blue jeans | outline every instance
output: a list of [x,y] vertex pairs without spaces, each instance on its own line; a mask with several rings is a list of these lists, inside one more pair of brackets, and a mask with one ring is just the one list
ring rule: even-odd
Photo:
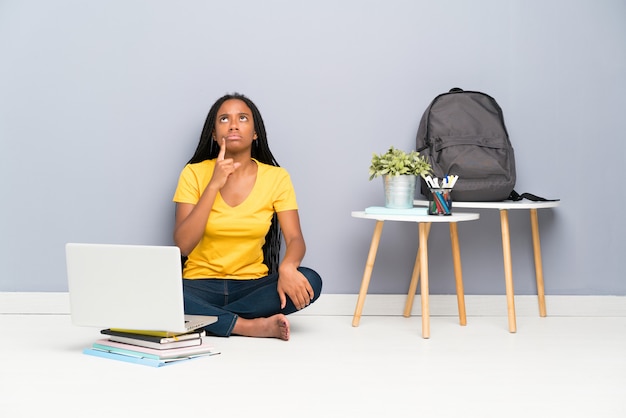
[[[263,317],[268,317],[280,313],[287,315],[297,311],[295,306],[288,296],[285,309],[280,309],[280,301],[277,289],[278,272],[258,279],[250,280],[210,279],[183,279],[183,287],[185,314],[218,316],[217,322],[205,327],[206,332],[218,336],[230,336],[236,321],[238,317],[249,319]],[[322,281],[318,273],[308,267],[299,267],[298,269],[307,279],[313,288],[314,296],[311,303],[319,298],[322,288]]]

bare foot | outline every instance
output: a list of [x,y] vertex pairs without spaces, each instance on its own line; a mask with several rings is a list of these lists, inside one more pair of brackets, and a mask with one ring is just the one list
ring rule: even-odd
[[236,322],[232,332],[238,335],[254,337],[278,338],[286,341],[289,340],[290,332],[289,323],[285,315],[281,314],[277,314],[273,316],[265,318],[246,319],[239,317]]

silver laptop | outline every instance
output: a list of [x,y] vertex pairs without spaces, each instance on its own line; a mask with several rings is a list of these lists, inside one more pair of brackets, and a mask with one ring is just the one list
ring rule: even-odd
[[184,308],[180,249],[175,246],[157,246],[69,243],[66,246],[66,259],[72,323],[79,326],[158,331],[177,333],[188,332],[205,326],[217,321],[215,316],[184,315]]

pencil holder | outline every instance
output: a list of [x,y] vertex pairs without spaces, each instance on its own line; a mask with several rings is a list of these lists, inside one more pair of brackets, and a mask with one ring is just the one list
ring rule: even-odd
[[447,188],[430,188],[429,198],[428,213],[430,215],[451,215],[452,205],[451,193],[451,189]]

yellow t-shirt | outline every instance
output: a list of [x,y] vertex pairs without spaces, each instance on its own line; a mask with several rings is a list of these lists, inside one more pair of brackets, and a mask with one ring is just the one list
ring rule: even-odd
[[[211,211],[202,239],[189,255],[182,276],[188,279],[208,278],[249,279],[264,277],[268,272],[267,266],[263,263],[263,253],[262,249],[274,212],[298,209],[295,193],[289,174],[284,168],[264,164],[256,161],[258,168],[256,181],[250,193],[242,203],[235,207],[229,206],[218,193]],[[188,164],[182,170],[173,200],[174,202],[196,204],[212,176],[216,160],[206,160],[200,163]]]

